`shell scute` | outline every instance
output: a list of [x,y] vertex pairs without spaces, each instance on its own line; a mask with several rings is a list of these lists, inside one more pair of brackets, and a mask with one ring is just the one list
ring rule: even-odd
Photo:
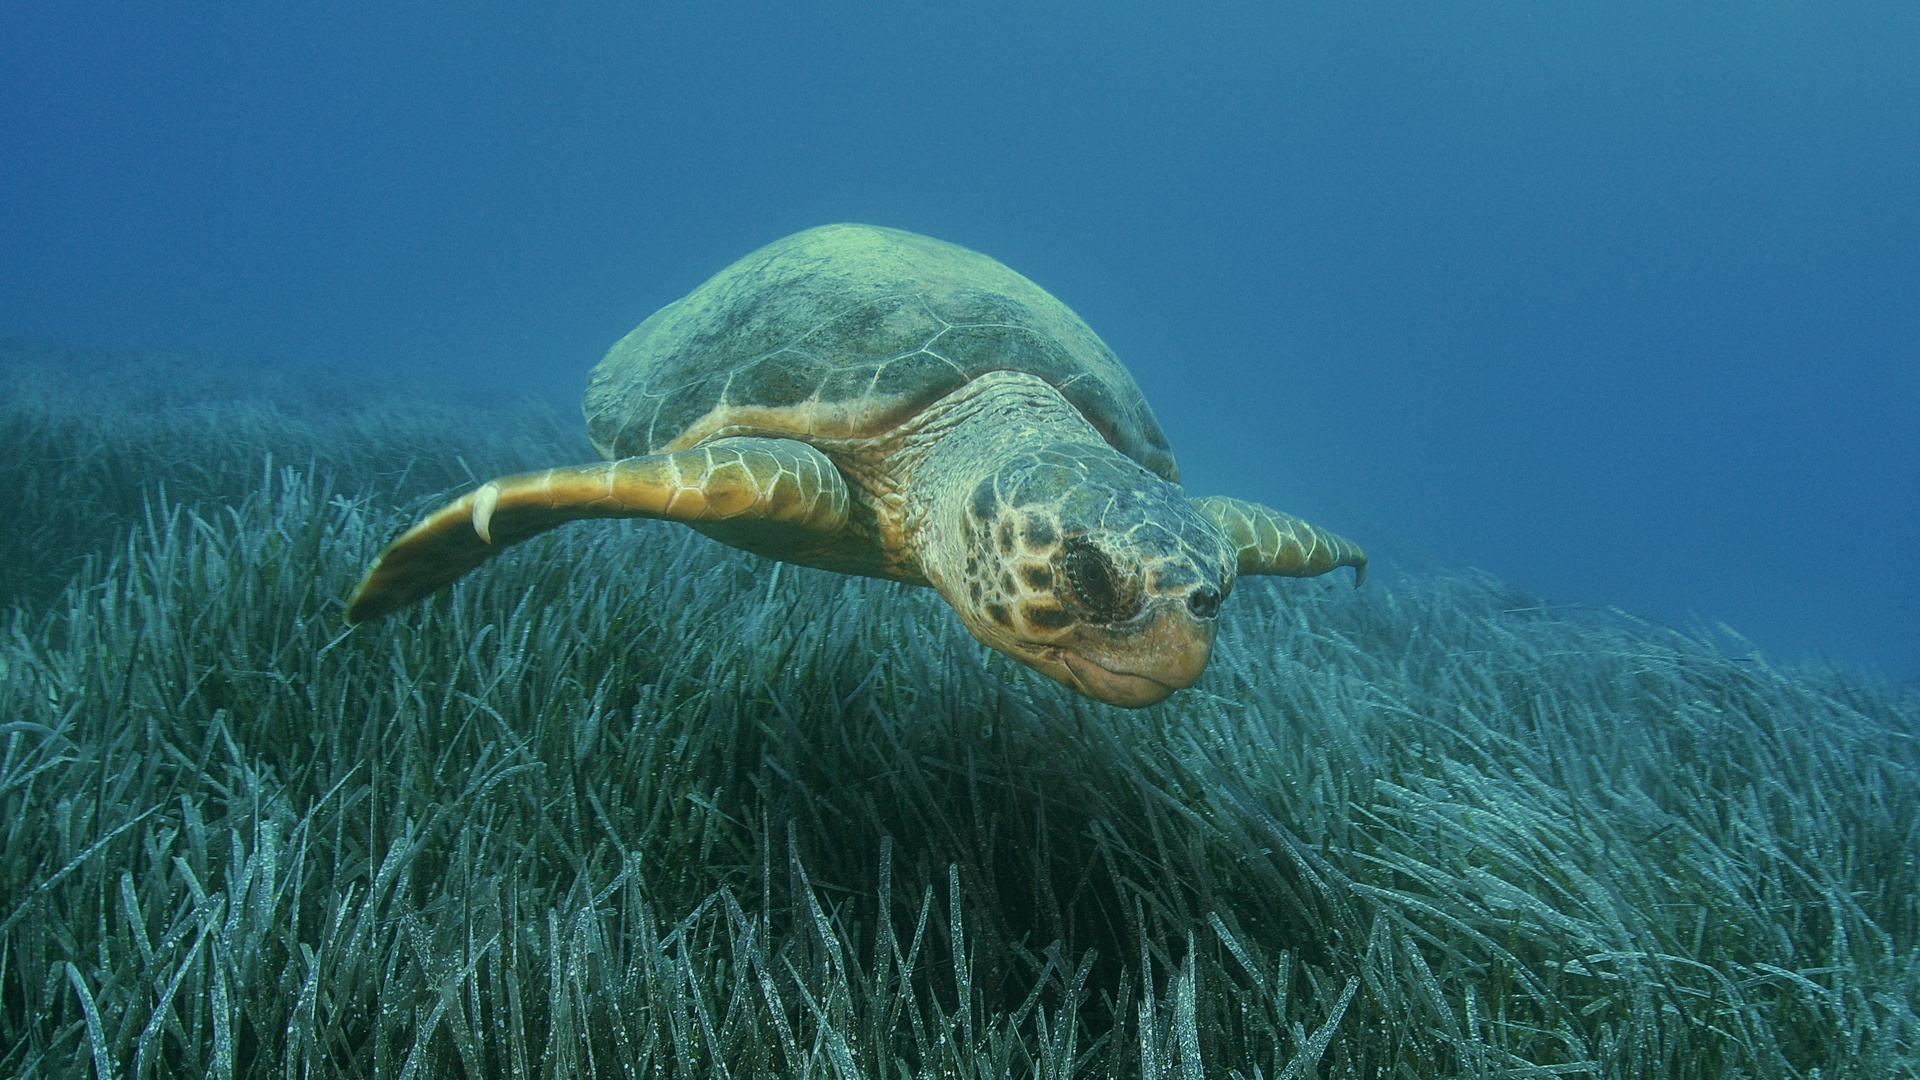
[[931,392],[937,400],[966,383],[967,375],[949,359],[933,351],[922,350],[891,359],[880,366],[874,380],[872,392],[876,399],[891,400],[916,397]]
[[814,396],[833,369],[832,364],[796,349],[784,349],[743,366],[734,376],[727,390],[727,400],[732,405],[751,404],[765,408],[781,408],[796,405]]
[[976,377],[989,371],[1012,370],[1028,372],[1057,386],[1081,370],[1081,366],[1059,342],[1029,328],[999,324],[956,325],[934,341],[930,350],[949,360],[969,377]]
[[961,286],[942,290],[928,295],[928,305],[939,318],[950,325],[987,324],[1025,325],[1033,321],[1033,313],[1030,307],[1001,292],[985,289]]
[[816,356],[863,357],[881,360],[917,351],[946,328],[946,324],[934,316],[920,296],[901,294],[854,306],[801,336],[795,344]]
[[[652,409],[651,426],[654,431],[683,431],[714,410],[728,381],[727,373],[721,372],[671,390],[664,394]],[[633,456],[651,451],[634,448],[622,447],[623,452],[616,456]]]

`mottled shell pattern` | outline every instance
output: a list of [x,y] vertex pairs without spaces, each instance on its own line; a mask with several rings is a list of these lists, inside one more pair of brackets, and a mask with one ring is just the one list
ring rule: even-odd
[[741,435],[837,440],[877,437],[983,373],[1003,370],[1029,373],[1056,387],[1116,449],[1172,483],[1179,475],[1165,436],[1130,374],[1080,317],[1029,280],[987,256],[938,240],[892,229],[844,224],[819,227],[777,241],[726,268],[684,298],[658,311],[614,346],[592,372],[583,404],[589,435],[600,454],[611,459],[682,450],[719,436]]

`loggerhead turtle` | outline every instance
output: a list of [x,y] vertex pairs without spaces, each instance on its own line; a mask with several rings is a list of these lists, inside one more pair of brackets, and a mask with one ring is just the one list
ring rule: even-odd
[[965,248],[898,230],[845,224],[811,229],[762,247],[647,319],[593,368],[582,406],[591,440],[606,461],[494,479],[432,514],[390,545],[361,582],[345,613],[353,624],[385,614],[440,589],[509,545],[576,518],[643,517],[679,521],[732,546],[791,563],[935,587],[977,639],[1087,696],[1116,705],[1141,708],[1195,682],[1210,656],[1220,606],[1240,573],[1310,576],[1351,565],[1362,580],[1367,558],[1357,545],[1265,506],[1219,496],[1187,498],[1166,438],[1130,375],[1093,331],[1057,299],[997,261]]

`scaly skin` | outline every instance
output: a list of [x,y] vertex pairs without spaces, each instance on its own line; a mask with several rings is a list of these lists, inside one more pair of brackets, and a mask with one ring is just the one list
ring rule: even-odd
[[1356,568],[1355,588],[1364,582],[1368,558],[1358,545],[1292,516],[1258,504],[1224,496],[1208,496],[1193,500],[1196,509],[1219,527],[1235,549],[1238,573],[1307,577],[1320,575],[1342,565]]
[[691,523],[749,523],[759,537],[790,544],[808,535],[832,535],[848,522],[848,490],[827,456],[803,443],[783,439],[726,438],[686,451],[528,473],[493,480],[432,514],[390,545],[362,580],[345,613],[350,624],[377,617],[422,598],[459,578],[508,546],[574,519],[654,517]]
[[907,546],[918,553],[921,572],[957,612],[976,639],[1091,697],[1128,708],[1149,705],[1196,680],[1210,656],[1219,604],[1235,577],[1234,552],[1216,526],[1194,510],[1180,489],[1117,451],[1053,388],[1029,374],[995,371],[928,408],[893,465],[904,497],[901,527]]

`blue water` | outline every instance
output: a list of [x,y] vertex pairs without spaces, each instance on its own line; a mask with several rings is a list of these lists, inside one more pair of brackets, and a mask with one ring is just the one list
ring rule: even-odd
[[1404,566],[1479,566],[1556,603],[1612,605],[1683,625],[1722,621],[1781,659],[1820,657],[1920,677],[1920,6],[1899,2],[1317,4],[1118,5],[37,3],[0,8],[0,332],[100,344],[191,349],[325,368],[374,365],[433,386],[453,380],[573,403],[587,368],[624,331],[737,256],[798,228],[842,219],[898,226],[982,249],[1035,279],[1079,311],[1128,363],[1154,403],[1195,493],[1228,492],[1301,512]]

